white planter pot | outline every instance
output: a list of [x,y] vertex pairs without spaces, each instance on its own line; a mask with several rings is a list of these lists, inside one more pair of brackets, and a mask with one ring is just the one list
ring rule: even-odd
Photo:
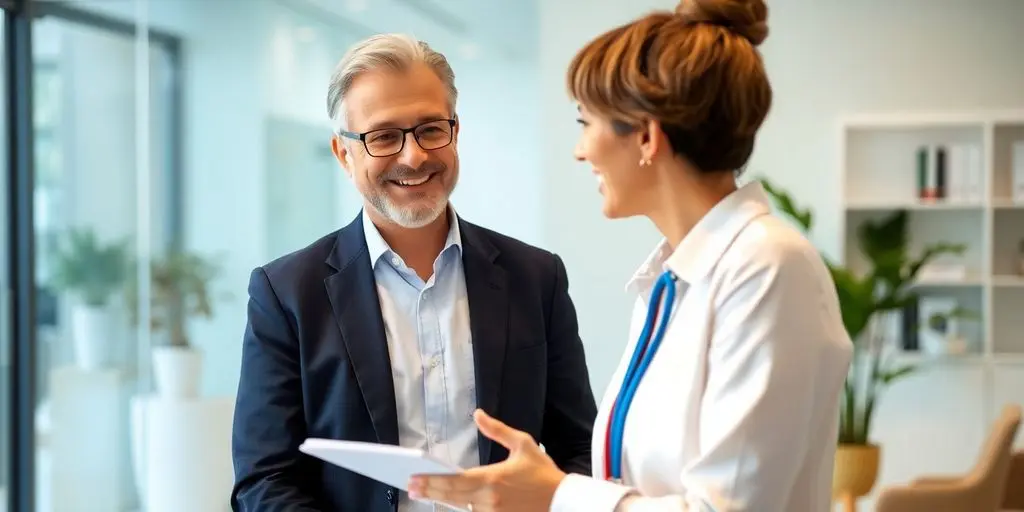
[[138,396],[131,399],[132,437],[134,474],[140,505],[134,509],[150,512],[227,512],[223,497],[230,494],[233,481],[230,440],[234,405],[231,397],[204,398],[186,401],[167,400],[157,397]]
[[74,353],[76,364],[84,370],[96,370],[110,365],[113,356],[116,343],[116,319],[108,307],[77,305],[72,307],[71,314],[71,322]]
[[201,352],[185,347],[167,346],[153,347],[153,368],[156,387],[158,395],[165,398],[180,399],[193,399],[198,397],[202,366]]

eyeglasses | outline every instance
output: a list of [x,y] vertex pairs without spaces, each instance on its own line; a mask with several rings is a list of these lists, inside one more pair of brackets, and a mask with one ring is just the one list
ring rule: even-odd
[[338,131],[338,135],[362,142],[368,154],[375,157],[386,157],[400,153],[404,148],[407,133],[411,133],[419,146],[423,149],[428,151],[442,148],[452,143],[454,127],[456,123],[456,119],[443,119],[422,123],[410,128],[391,128],[379,129],[361,133]]

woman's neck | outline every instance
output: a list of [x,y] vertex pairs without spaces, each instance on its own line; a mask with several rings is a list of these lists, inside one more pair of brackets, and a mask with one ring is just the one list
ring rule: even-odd
[[693,177],[691,173],[673,169],[665,174],[665,185],[659,187],[659,191],[652,202],[652,207],[647,215],[666,239],[673,251],[697,223],[719,202],[737,189],[733,173],[717,173]]

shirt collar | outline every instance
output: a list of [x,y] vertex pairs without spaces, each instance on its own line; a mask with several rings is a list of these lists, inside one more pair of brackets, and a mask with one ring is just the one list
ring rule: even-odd
[[711,270],[744,227],[756,217],[771,212],[770,201],[760,182],[754,181],[741,187],[716,204],[687,234],[674,252],[664,238],[634,274],[627,285],[627,289],[634,289],[641,284],[648,283],[666,270],[670,270],[683,281],[690,283],[703,277]]
[[[364,210],[362,217],[362,221],[365,238],[370,257],[371,265],[375,266],[377,262],[383,256],[393,252],[378,230]],[[458,217],[453,208],[449,205],[446,212],[449,218],[449,229],[446,241],[442,253],[454,246],[461,252],[462,246],[461,231],[459,225]]]

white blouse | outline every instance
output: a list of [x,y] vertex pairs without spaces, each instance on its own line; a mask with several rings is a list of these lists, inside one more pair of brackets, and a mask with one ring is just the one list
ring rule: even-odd
[[[821,512],[829,509],[841,394],[852,356],[852,344],[844,328],[833,281],[817,250],[799,232],[771,214],[767,196],[758,182],[739,188],[713,208],[671,253],[663,241],[630,281],[629,289],[638,295],[634,308],[628,344],[599,409],[592,446],[593,478],[570,474],[557,489],[551,512],[713,511],[718,512]],[[622,485],[604,480],[605,440],[610,410],[644,323],[652,285],[665,269],[678,275],[676,299],[666,334],[632,401],[623,434]]]

